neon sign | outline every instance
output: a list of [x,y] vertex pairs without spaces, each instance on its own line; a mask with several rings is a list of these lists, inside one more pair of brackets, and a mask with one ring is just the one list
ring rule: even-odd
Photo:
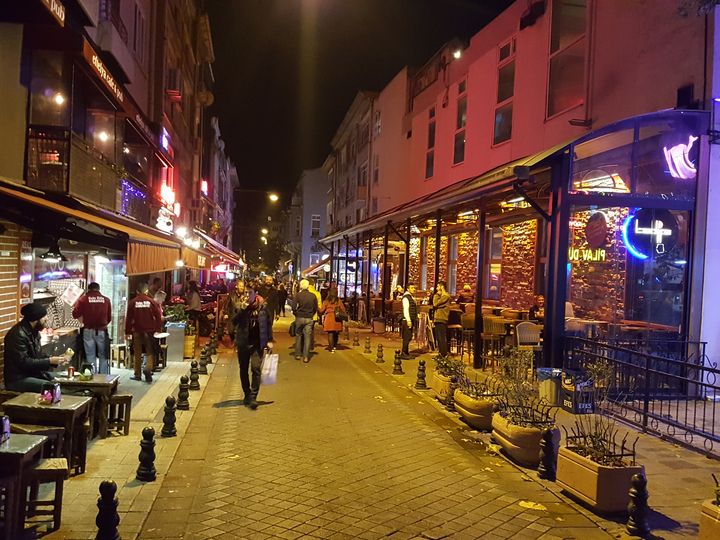
[[580,248],[571,248],[568,249],[568,261],[573,262],[606,262],[606,250],[600,248],[596,249]]
[[683,179],[687,180],[695,178],[697,171],[695,165],[690,159],[689,154],[694,144],[698,139],[698,137],[690,135],[687,144],[678,144],[670,148],[664,147],[663,150],[667,166],[672,177],[678,179]]
[[674,246],[675,238],[677,237],[678,227],[675,217],[667,210],[640,210],[628,216],[623,224],[621,232],[623,242],[630,254],[636,258],[643,260],[649,259],[650,253],[658,255],[666,254]]

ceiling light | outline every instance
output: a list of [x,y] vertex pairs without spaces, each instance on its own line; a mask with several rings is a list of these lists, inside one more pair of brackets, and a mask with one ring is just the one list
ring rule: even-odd
[[200,247],[200,243],[199,239],[195,238],[197,239],[192,240],[192,242],[191,244],[194,249],[199,249]]
[[459,49],[458,49],[453,52],[453,58],[457,60],[458,59],[460,59],[462,55],[462,51]]
[[98,138],[99,138],[101,142],[107,142],[109,139],[110,138],[108,133],[106,131],[102,131],[98,133]]
[[179,226],[175,231],[177,236],[181,238],[185,238],[187,235],[187,228],[184,226]]
[[39,258],[49,263],[55,263],[68,260],[61,252],[59,248],[58,241],[56,240],[50,244],[48,251],[40,255]]
[[102,248],[94,255],[94,259],[96,263],[102,263],[100,264],[109,263],[110,259],[106,248]]
[[56,93],[53,98],[53,102],[54,101],[56,105],[61,106],[65,103],[66,100],[64,95],[61,93]]

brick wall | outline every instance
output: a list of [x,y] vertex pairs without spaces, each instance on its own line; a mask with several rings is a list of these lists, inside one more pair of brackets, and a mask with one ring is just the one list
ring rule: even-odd
[[457,283],[457,292],[459,293],[465,284],[470,285],[474,293],[477,273],[477,255],[478,235],[477,231],[458,234],[458,241]]
[[520,309],[528,309],[532,304],[534,296],[535,259],[537,223],[534,219],[514,224],[502,226],[503,233],[500,304],[505,307]]
[[420,252],[420,237],[411,237],[410,248],[410,263],[409,267],[410,283],[414,284],[420,289],[420,265],[421,261]]
[[31,232],[9,221],[0,220],[0,224],[7,230],[0,237],[0,381],[2,381],[4,360],[4,337],[7,332],[18,320],[19,270],[19,253],[22,240],[31,241]]
[[[605,261],[572,261],[568,298],[573,305],[577,317],[591,319],[612,321],[624,318],[624,304],[627,252],[621,238],[620,230],[628,212],[626,208],[613,208],[602,210],[607,217],[609,233],[604,251]],[[585,224],[590,216],[590,212],[575,212],[571,217],[570,247],[577,250],[588,249],[585,235]]]

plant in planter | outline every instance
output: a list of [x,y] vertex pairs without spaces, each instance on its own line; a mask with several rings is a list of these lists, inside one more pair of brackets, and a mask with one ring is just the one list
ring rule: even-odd
[[608,394],[613,375],[613,367],[606,359],[598,358],[592,364],[588,364],[584,369],[593,385],[594,414],[578,415],[569,432],[566,428],[566,444],[558,451],[557,484],[569,493],[586,503],[595,511],[603,513],[625,512],[630,499],[628,494],[631,479],[634,474],[644,473],[644,467],[635,464],[635,448],[638,438],[630,444],[627,440],[628,434],[621,436],[615,420],[600,413],[607,407]]
[[492,429],[492,419],[493,413],[496,407],[496,400],[498,396],[497,388],[497,383],[491,380],[483,383],[472,381],[466,376],[460,379],[458,388],[454,391],[454,404],[457,411],[466,423],[475,429],[488,431]]
[[431,385],[437,399],[445,404],[449,395],[450,390],[454,378],[456,382],[464,376],[465,366],[461,360],[452,358],[448,356],[444,357],[438,355],[434,358],[435,364],[435,369],[432,376]]
[[501,379],[498,390],[498,411],[492,417],[492,433],[494,439],[511,459],[522,465],[534,468],[538,466],[540,459],[540,442],[543,430],[548,428],[552,430],[552,439],[555,446],[559,445],[560,432],[555,426],[555,415],[551,406],[538,397],[536,388],[529,379],[533,357],[533,352],[514,350],[506,357],[501,366]]
[[713,479],[716,485],[715,490],[715,500],[710,499],[703,502],[701,512],[699,532],[699,540],[714,540],[720,537],[720,482],[716,476],[712,474]]

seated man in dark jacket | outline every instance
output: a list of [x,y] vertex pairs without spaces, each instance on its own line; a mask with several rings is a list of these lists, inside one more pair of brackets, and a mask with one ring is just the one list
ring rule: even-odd
[[23,319],[12,327],[4,338],[4,376],[5,386],[8,390],[24,392],[40,392],[45,384],[51,379],[46,373],[51,367],[67,363],[69,356],[57,356],[49,357],[41,351],[39,332],[45,327],[47,311],[45,307],[38,303],[25,304],[21,309]]

